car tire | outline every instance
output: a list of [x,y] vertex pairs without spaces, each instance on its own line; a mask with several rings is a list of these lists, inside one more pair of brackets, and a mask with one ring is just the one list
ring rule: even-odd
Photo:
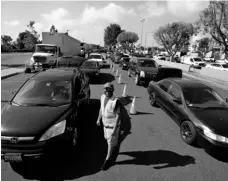
[[139,76],[140,75],[136,74],[135,79],[135,85],[139,85]]
[[180,128],[180,132],[182,140],[186,143],[190,145],[196,145],[197,141],[197,131],[195,125],[190,121],[185,121],[181,123]]
[[155,92],[151,92],[149,98],[149,102],[151,106],[156,107],[157,107],[156,101],[156,97]]
[[128,77],[131,77],[130,70],[129,68],[128,71]]

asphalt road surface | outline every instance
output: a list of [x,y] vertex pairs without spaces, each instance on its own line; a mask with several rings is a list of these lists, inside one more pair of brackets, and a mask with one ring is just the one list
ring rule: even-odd
[[[225,156],[221,158],[206,152],[202,147],[192,147],[186,144],[180,139],[179,128],[170,117],[159,108],[154,108],[149,105],[147,91],[145,87],[138,86],[134,85],[134,81],[127,77],[127,72],[122,70],[123,82],[127,84],[127,92],[130,98],[124,101],[126,110],[129,111],[131,104],[132,97],[136,95],[136,109],[139,114],[128,117],[125,111],[124,119],[123,130],[131,132],[123,139],[118,157],[117,156],[116,164],[107,171],[100,171],[100,168],[105,158],[106,150],[106,144],[103,135],[102,129],[95,125],[97,118],[99,106],[99,99],[103,91],[103,84],[107,81],[113,81],[115,88],[115,95],[119,97],[122,95],[124,84],[119,85],[112,72],[108,69],[104,68],[101,81],[90,85],[92,96],[91,107],[85,110],[85,126],[82,134],[81,145],[77,151],[71,152],[67,150],[61,154],[54,153],[51,157],[31,162],[27,165],[11,165],[8,163],[1,162],[1,172],[3,181],[38,180],[54,180],[59,181],[66,180],[119,181],[188,181],[226,181],[228,177],[228,162]],[[10,99],[12,95],[12,91],[16,90],[30,75],[21,74],[1,81],[2,89],[2,101],[6,101]],[[228,96],[228,90],[214,88],[224,97]],[[2,102],[2,107],[6,104]]]

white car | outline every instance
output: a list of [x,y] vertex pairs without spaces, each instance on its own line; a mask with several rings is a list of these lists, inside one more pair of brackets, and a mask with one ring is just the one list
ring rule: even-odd
[[228,62],[228,60],[226,59],[222,59],[224,60],[216,60],[216,63],[222,63],[225,64],[223,63],[227,64]]
[[206,65],[204,61],[199,57],[191,57],[188,56],[184,57],[182,61],[184,61],[182,63],[190,65],[199,66],[204,67]]
[[102,54],[98,53],[91,53],[88,58],[88,61],[94,61],[98,62],[100,67],[104,67],[103,66],[105,62],[104,57],[103,58]]
[[207,68],[211,68],[219,70],[228,71],[228,64],[222,63],[214,63],[206,65]]

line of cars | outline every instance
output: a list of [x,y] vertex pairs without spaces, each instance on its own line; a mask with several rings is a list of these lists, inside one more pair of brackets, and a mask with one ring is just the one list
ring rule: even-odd
[[153,59],[135,55],[130,58],[123,58],[119,66],[128,71],[128,75],[134,78],[136,86],[141,84],[148,85],[149,102],[152,106],[159,107],[162,109],[179,125],[181,138],[188,144],[193,145],[200,144],[210,148],[221,148],[224,150],[228,151],[228,97],[223,97],[216,92],[212,87],[201,82],[182,78],[182,72],[180,69],[160,67]]

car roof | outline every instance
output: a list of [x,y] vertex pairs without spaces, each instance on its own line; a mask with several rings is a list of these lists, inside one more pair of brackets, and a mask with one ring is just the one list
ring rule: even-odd
[[175,83],[181,87],[182,89],[195,88],[209,88],[209,86],[208,86],[203,83],[196,80],[192,80],[184,78],[168,78],[165,80],[170,80],[170,81]]
[[101,55],[101,53],[92,53],[89,55]]
[[45,71],[42,71],[36,74],[32,77],[29,79],[42,80],[71,80],[74,74],[74,70],[76,69],[72,68],[56,68],[54,69],[49,69]]

